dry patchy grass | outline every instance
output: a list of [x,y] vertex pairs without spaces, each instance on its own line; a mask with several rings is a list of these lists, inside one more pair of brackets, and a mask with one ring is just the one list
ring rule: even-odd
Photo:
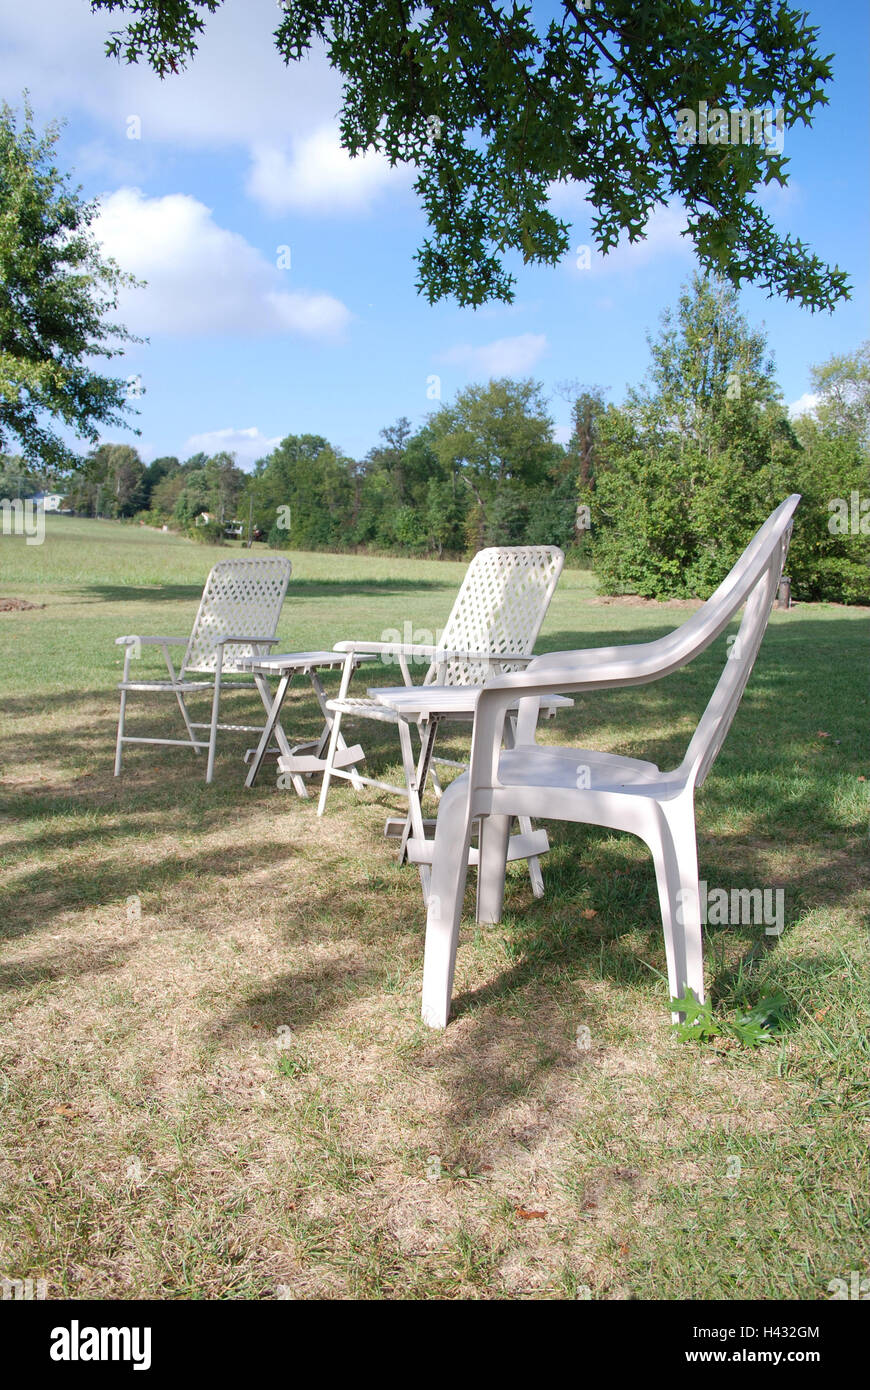
[[[115,660],[108,638],[122,631],[185,631],[211,554],[114,527],[84,565],[65,530],[12,589],[47,607],[2,615],[6,701],[0,837],[3,862],[0,1042],[0,1273],[48,1278],[50,1296],[197,1298],[821,1298],[830,1279],[867,1266],[868,1029],[865,690],[866,613],[819,607],[776,617],[731,740],[699,804],[702,872],[711,883],[784,885],[787,929],[778,940],[753,927],[709,931],[708,975],[717,1011],[782,988],[790,1002],[783,1035],[760,1052],[677,1043],[669,1026],[653,871],[639,842],[592,829],[554,826],[543,902],[534,902],[522,866],[512,866],[504,924],[480,929],[466,916],[457,974],[455,1022],[439,1035],[419,1023],[423,909],[415,873],[398,867],[382,830],[390,799],[339,785],[324,819],[268,776],[246,793],[238,743],[223,742],[215,786],[206,789],[198,762],[181,750],[133,750],[119,782],[111,777]],[[339,637],[443,621],[460,568],[301,555],[285,616],[289,646],[328,645]],[[647,692],[585,700],[542,737],[667,759],[684,746],[713,675],[713,661]],[[542,639],[551,648],[654,634],[680,619],[651,605],[591,605],[588,577],[566,574]],[[378,774],[399,775],[392,731],[376,727],[362,736]],[[299,733],[317,723],[302,691],[288,700],[286,725]],[[146,706],[141,725],[159,729],[156,708]]]

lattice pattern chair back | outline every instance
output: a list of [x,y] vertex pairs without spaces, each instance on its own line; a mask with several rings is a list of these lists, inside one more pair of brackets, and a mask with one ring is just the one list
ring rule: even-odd
[[[444,650],[472,653],[486,652],[505,657],[531,655],[564,563],[564,555],[558,547],[489,547],[477,553],[470,564],[438,644]],[[484,663],[463,658],[442,663],[434,662],[424,680],[424,684],[468,685],[484,683],[493,670]],[[518,669],[506,662],[503,670]]]
[[[697,788],[701,786],[713,765],[731,726],[758,653],[781,578],[792,531],[791,521],[778,537],[770,523],[784,510],[781,506],[760,531],[752,544],[696,616],[724,608],[726,624],[746,602],[738,633],[727,640],[728,654],[724,669],[695,731],[680,770]],[[764,551],[765,543],[769,551],[765,567],[746,593],[747,585],[739,583],[739,578],[752,559],[751,551]]]
[[[292,569],[289,559],[278,557],[223,560],[214,566],[206,582],[181,669],[182,676],[192,673],[214,673],[217,665],[216,643],[227,637],[249,635],[268,639],[274,636]],[[222,671],[226,673],[242,671],[244,659],[260,654],[248,644],[225,648]]]

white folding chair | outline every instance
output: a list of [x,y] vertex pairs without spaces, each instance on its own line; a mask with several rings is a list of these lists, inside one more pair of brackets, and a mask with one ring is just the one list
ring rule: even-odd
[[[694,796],[708,774],[732,722],[762,639],[783,568],[799,495],[791,495],[771,515],[710,599],[678,629],[647,644],[543,654],[523,671],[494,679],[477,692],[469,770],[449,785],[439,804],[428,907],[423,982],[423,1019],[434,1028],[447,1026],[472,825],[480,817],[477,921],[499,922],[502,910],[509,819],[514,815],[581,822],[635,833],[651,847],[656,872],[671,998],[683,998],[688,989],[703,1003],[704,987]],[[663,772],[654,763],[582,749],[536,745],[533,720],[514,748],[502,752],[502,731],[507,712],[515,702],[537,701],[556,692],[598,690],[646,684],[682,668],[718,638],[742,607],[745,611],[736,636],[728,641],[723,671],[679,767]],[[414,691],[381,693],[408,717],[414,710]],[[427,691],[428,707],[437,707],[436,691]],[[455,692],[444,690],[446,704]]]
[[[292,568],[290,560],[282,557],[232,558],[216,564],[207,578],[190,638],[158,636],[121,636],[115,642],[125,648],[114,772],[120,774],[124,744],[157,744],[192,747],[196,753],[208,749],[206,782],[213,780],[217,730],[260,733],[262,727],[219,723],[220,695],[225,687],[250,687],[249,680],[225,680],[226,674],[244,675],[251,657],[264,656],[276,640],[275,633]],[[125,734],[127,696],[132,691],[169,694],[176,698],[187,732],[187,739],[133,737]],[[140,657],[143,647],[160,647],[170,679],[130,679],[130,661]],[[193,692],[212,690],[212,716],[208,723],[192,721],[184,698]],[[264,676],[253,674],[268,714],[271,708],[271,696]],[[186,647],[181,666],[176,671],[169,652],[170,646]],[[275,734],[289,753],[290,749],[279,725]],[[208,729],[208,739],[197,738],[195,730]]]
[[[334,718],[324,769],[318,814],[324,811],[332,777],[339,777],[377,787],[409,799],[408,819],[387,821],[387,833],[401,835],[400,859],[410,855],[419,865],[425,898],[429,873],[424,842],[424,824],[419,801],[431,775],[437,796],[442,791],[432,764],[450,765],[452,761],[432,756],[437,721],[428,722],[424,713],[420,758],[415,764],[408,723],[375,697],[350,697],[348,690],[355,664],[362,655],[380,654],[398,660],[405,685],[413,688],[408,661],[430,660],[422,686],[474,687],[496,674],[519,670],[529,661],[565,560],[561,549],[553,546],[492,547],[481,550],[472,558],[437,646],[356,640],[337,643],[335,650],[347,653],[338,696],[326,703]],[[370,778],[339,764],[341,723],[344,715],[398,724],[406,783],[404,789]],[[515,857],[527,857],[534,892],[540,897],[544,885],[537,856],[548,848],[543,831],[532,841],[517,842],[514,848],[523,851],[531,844],[538,847],[534,854],[517,853]],[[547,715],[571,701],[558,698],[547,706]],[[522,836],[531,835],[531,823],[522,818]],[[295,765],[281,758],[278,765],[290,772]]]

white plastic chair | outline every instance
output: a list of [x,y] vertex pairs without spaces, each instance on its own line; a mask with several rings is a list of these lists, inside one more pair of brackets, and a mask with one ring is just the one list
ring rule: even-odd
[[[682,998],[688,989],[703,1003],[704,988],[694,800],[729,730],[761,642],[781,575],[799,495],[792,495],[770,516],[712,597],[676,631],[648,643],[547,654],[532,661],[525,671],[497,678],[478,691],[469,770],[448,787],[439,803],[426,929],[422,1015],[428,1025],[443,1028],[448,1021],[472,824],[480,816],[477,921],[499,922],[502,910],[508,829],[511,816],[577,821],[632,832],[649,844],[656,871],[671,998]],[[514,750],[502,751],[502,731],[507,709],[520,698],[522,708],[556,692],[598,690],[647,684],[683,667],[716,640],[745,604],[737,636],[729,643],[723,672],[679,767],[665,772],[650,762],[580,749],[543,746],[534,743],[534,719],[528,720]],[[397,690],[380,696],[407,713],[413,710],[414,692]]]
[[[354,640],[337,643],[335,649],[348,654],[337,698],[326,702],[334,717],[317,814],[322,816],[333,776],[377,787],[409,799],[409,816],[406,822],[387,821],[387,833],[402,834],[400,858],[409,852],[419,864],[425,899],[428,888],[429,866],[418,858],[425,830],[419,801],[429,774],[438,795],[442,792],[432,763],[451,764],[432,755],[435,723],[421,737],[421,757],[415,768],[407,722],[375,697],[352,697],[347,693],[356,658],[369,653],[397,657],[406,687],[413,688],[408,660],[430,659],[422,686],[472,687],[498,674],[521,669],[529,661],[564,563],[563,552],[556,546],[492,547],[481,550],[472,558],[437,646]],[[341,724],[345,715],[398,724],[407,786],[399,788],[337,765]],[[537,855],[548,848],[543,832],[533,839],[516,840],[516,857],[527,857],[535,895],[543,894],[543,882]],[[571,701],[559,700],[547,704],[548,715]],[[523,837],[531,836],[531,822],[522,818]],[[283,758],[278,765],[289,772],[293,766]],[[528,846],[537,846],[537,853],[525,855]]]
[[[265,655],[277,639],[275,634],[292,567],[288,558],[276,557],[226,559],[215,565],[207,578],[190,638],[158,636],[121,636],[115,642],[125,648],[114,771],[115,776],[120,775],[123,745],[134,743],[192,747],[196,753],[208,748],[206,782],[213,781],[217,730],[262,733],[259,726],[220,724],[219,719],[220,694],[226,686],[250,688],[248,681],[225,681],[226,674],[244,674],[250,658]],[[176,699],[189,736],[185,739],[133,737],[125,734],[127,696],[132,691],[172,694]],[[147,646],[160,646],[170,678],[130,680],[130,663]],[[207,724],[191,721],[184,696],[203,690],[213,690],[211,719]],[[272,703],[264,676],[253,676],[268,712]],[[183,645],[186,649],[180,668],[175,670],[168,647]],[[196,729],[208,729],[208,739],[196,738]]]

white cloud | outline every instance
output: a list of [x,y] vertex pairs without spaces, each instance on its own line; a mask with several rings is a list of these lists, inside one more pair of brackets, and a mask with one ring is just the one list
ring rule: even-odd
[[592,206],[589,199],[589,184],[573,181],[551,182],[548,187],[548,198],[552,211],[563,218],[570,216],[589,216]]
[[83,176],[95,180],[99,179],[104,185],[130,185],[145,181],[153,175],[155,162],[152,150],[148,150],[148,158],[143,157],[144,153],[132,141],[128,150],[121,148],[118,142],[113,143],[104,139],[95,139],[78,146],[72,158],[76,179]]
[[246,185],[248,193],[272,213],[293,209],[316,212],[355,212],[368,210],[377,194],[389,184],[407,180],[407,171],[391,168],[387,159],[373,151],[352,159],[341,146],[338,131],[328,125],[294,141],[290,156],[274,145],[256,145],[252,152],[252,164]]
[[554,441],[559,444],[566,445],[569,443],[573,434],[573,427],[570,423],[565,425],[556,425],[552,433]]
[[693,253],[691,239],[680,234],[688,227],[685,209],[675,201],[652,210],[643,238],[631,244],[626,234],[605,257],[593,242],[590,226],[595,209],[587,198],[588,186],[577,183],[549,185],[549,200],[552,210],[558,215],[572,222],[572,248],[565,260],[568,265],[580,275],[604,275],[635,270],[663,257],[677,255],[688,257]]
[[769,213],[774,220],[781,215],[791,215],[796,207],[803,205],[806,201],[803,187],[794,180],[783,186],[775,182],[760,187],[756,192],[755,196],[760,206]]
[[800,416],[813,413],[818,405],[820,398],[818,394],[810,393],[804,393],[802,396],[788,406],[788,413],[791,418],[796,418]]
[[[335,120],[342,103],[341,83],[318,44],[303,61],[285,66],[271,38],[279,17],[273,0],[227,0],[214,15],[205,17],[205,30],[188,68],[161,81],[144,60],[131,66],[106,57],[103,44],[110,32],[123,26],[125,14],[90,14],[86,4],[71,5],[69,0],[32,0],[4,15],[3,47],[0,51],[0,90],[15,93],[29,85],[40,117],[85,114],[100,122],[99,139],[85,143],[79,151],[83,172],[101,169],[126,182],[143,182],[153,168],[155,154],[168,144],[176,150],[235,149],[251,154],[247,192],[270,211],[363,213],[386,185],[407,186],[409,170],[391,169],[387,160],[373,151],[353,160],[341,147]],[[130,138],[129,118],[138,117],[137,138]]]
[[264,303],[271,312],[275,332],[284,331],[319,341],[338,342],[344,338],[351,316],[350,312],[342,301],[326,293],[271,291],[264,296]]
[[103,248],[125,270],[148,282],[145,289],[123,291],[120,318],[134,331],[145,335],[164,334],[183,337],[224,333],[258,336],[291,333],[317,340],[336,341],[344,335],[351,316],[345,304],[326,293],[284,289],[287,273],[271,263],[239,234],[218,226],[206,205],[191,196],[178,193],[149,199],[137,188],[123,188],[104,198],[93,228]]
[[[341,102],[340,82],[320,48],[302,62],[285,66],[271,39],[279,17],[273,0],[227,0],[212,17],[207,15],[196,55],[184,71],[161,80],[143,60],[132,66],[106,57],[103,46],[109,33],[124,26],[125,14],[100,12],[91,15],[88,3],[65,0],[29,0],[29,4],[3,7],[3,47],[0,51],[0,90],[14,94],[29,86],[40,110],[49,109],[54,114],[89,113],[116,129],[121,149],[128,153],[155,140],[202,148],[249,147],[258,142],[279,140],[288,129],[313,129],[333,117]],[[126,139],[126,119],[134,113],[143,121],[141,142]]]
[[681,236],[687,225],[686,211],[680,206],[670,204],[656,208],[652,213],[643,238],[632,244],[625,235],[606,257],[593,248],[591,259],[591,272],[596,275],[622,273],[639,269],[653,261],[669,256],[689,257],[692,253],[692,244],[690,238]]
[[280,435],[273,438],[266,437],[256,426],[245,429],[223,428],[192,435],[186,441],[181,452],[183,459],[200,452],[210,455],[223,451],[235,454],[238,466],[244,468],[270,453],[281,441]]
[[443,361],[465,367],[470,374],[481,374],[492,377],[517,375],[528,371],[536,364],[547,348],[546,335],[526,333],[493,341],[476,347],[466,344],[454,346],[441,356]]
[[[158,456],[156,447],[152,442],[139,439],[134,439],[129,441],[136,450],[144,464],[149,464]],[[118,442],[116,436],[101,438],[101,443],[114,443]]]

